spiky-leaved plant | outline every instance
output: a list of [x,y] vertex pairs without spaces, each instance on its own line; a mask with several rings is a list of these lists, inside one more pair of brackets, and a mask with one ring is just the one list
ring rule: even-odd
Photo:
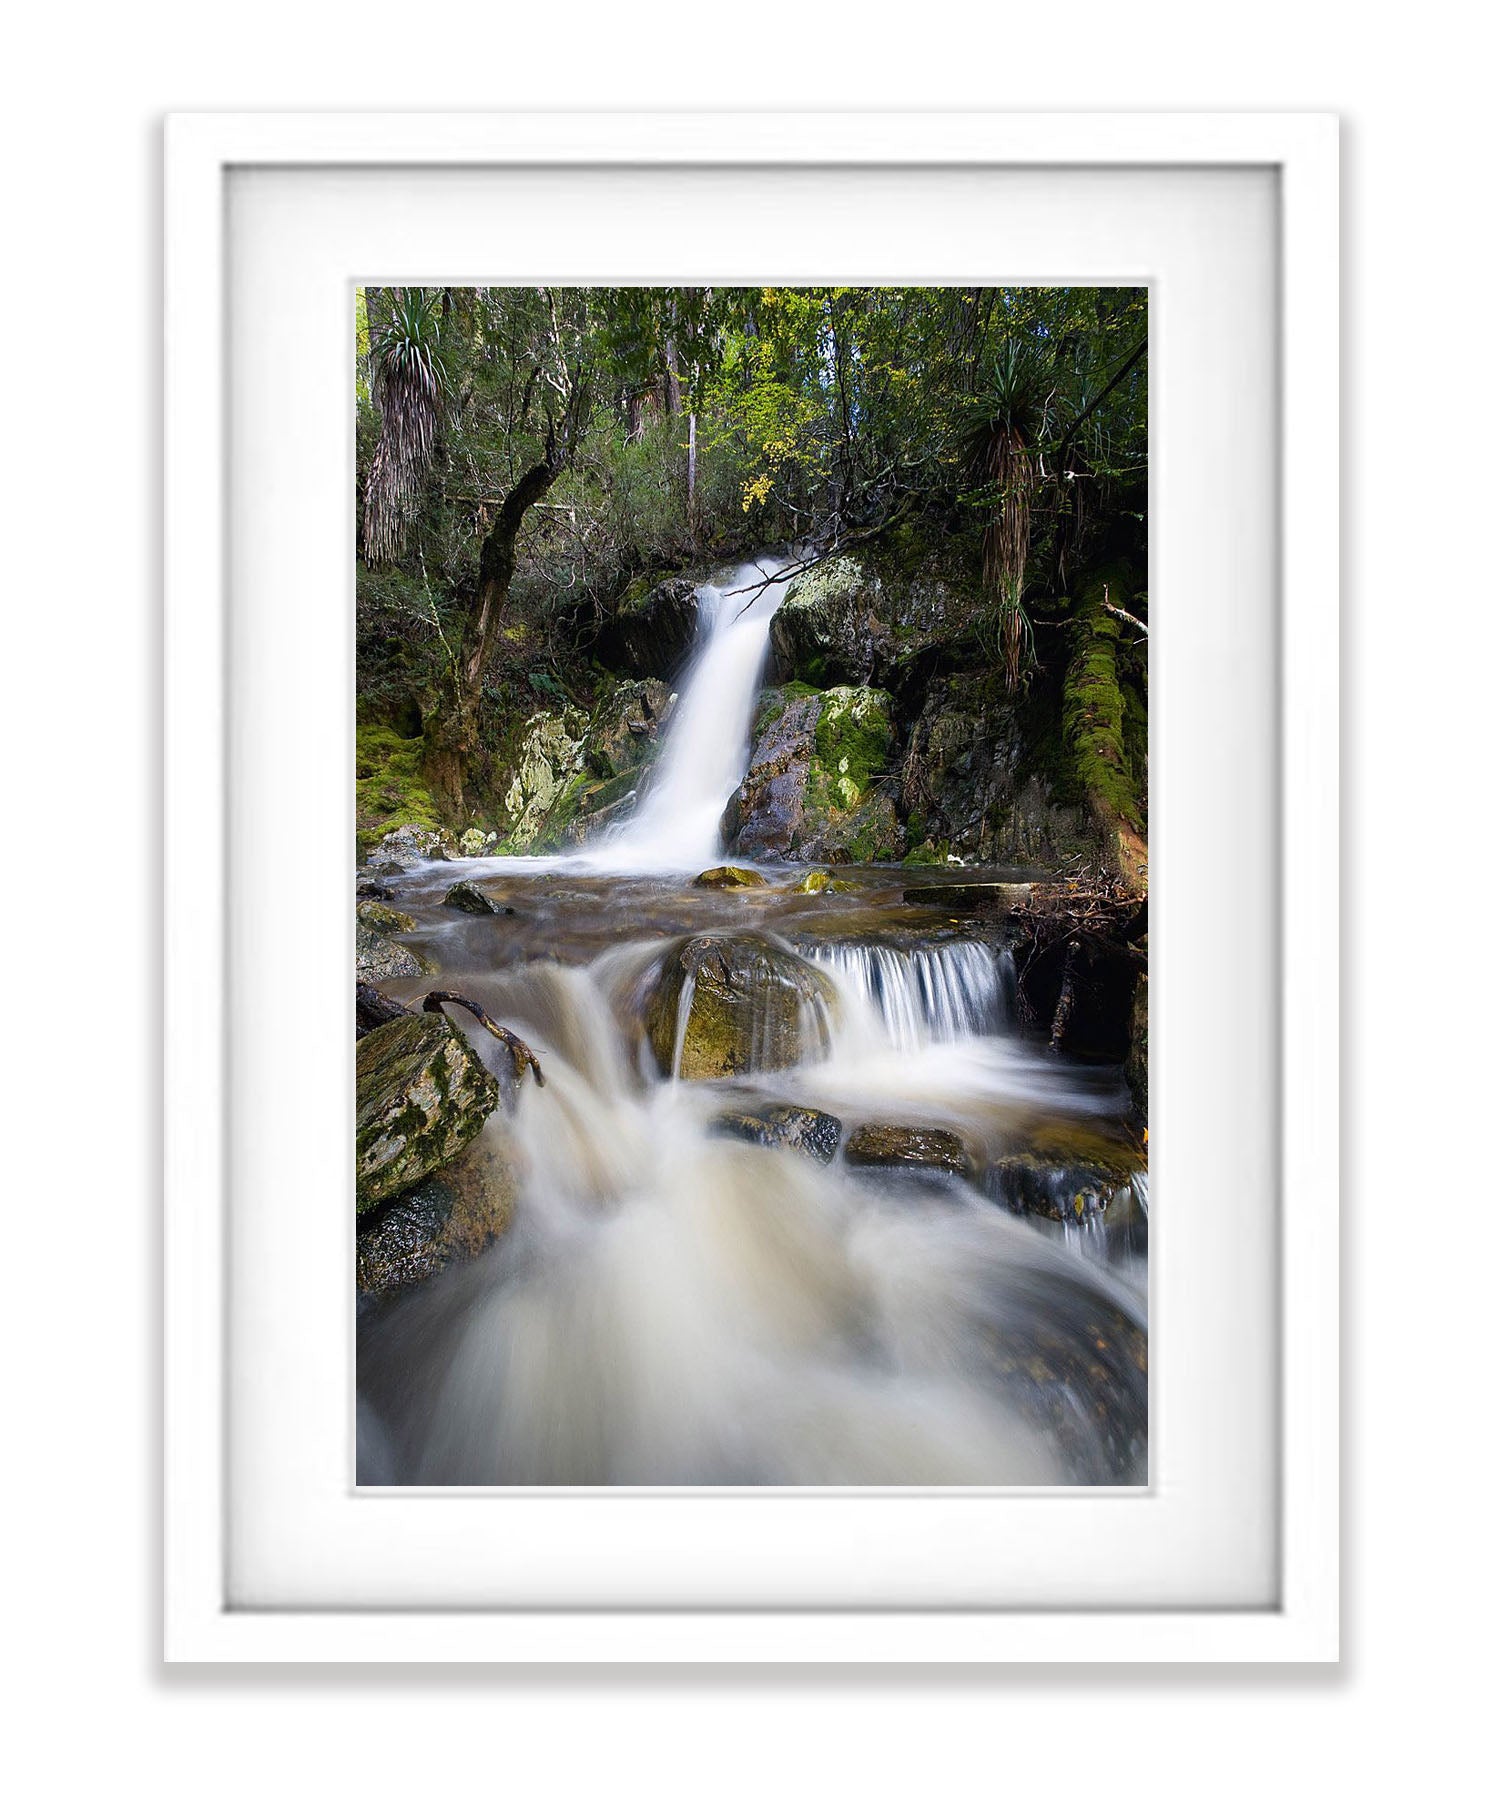
[[982,545],[982,581],[996,608],[999,648],[1008,687],[1018,687],[1029,650],[1031,633],[1023,602],[1031,528],[1031,501],[1042,475],[1039,451],[1053,398],[1052,359],[1047,350],[1031,339],[1008,338],[1001,344],[978,395],[983,412],[971,436],[971,450],[986,491],[987,516]]
[[364,497],[362,543],[364,559],[371,564],[395,562],[404,553],[408,529],[416,513],[423,485],[435,454],[447,379],[439,347],[439,311],[434,297],[418,287],[391,290],[391,316],[372,342],[372,397],[380,413],[380,432],[371,460]]

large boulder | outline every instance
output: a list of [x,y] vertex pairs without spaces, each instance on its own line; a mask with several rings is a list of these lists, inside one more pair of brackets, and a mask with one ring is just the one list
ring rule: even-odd
[[397,1293],[483,1251],[505,1231],[513,1215],[518,1190],[515,1160],[507,1122],[497,1113],[455,1159],[407,1191],[372,1209],[361,1222],[356,1237],[356,1284],[361,1293],[379,1297]]
[[710,1079],[791,1066],[812,1046],[804,1041],[804,1027],[819,1045],[826,1042],[827,1022],[837,996],[827,976],[795,954],[752,932],[698,936],[677,944],[661,959],[645,1008],[646,1036],[661,1072],[687,1080]]
[[453,1159],[479,1131],[501,1096],[498,1083],[446,1017],[423,1013],[399,1018],[359,1038],[356,1048],[356,1209],[361,1215]]
[[655,580],[642,576],[629,585],[617,603],[613,615],[599,628],[598,649],[602,661],[625,668],[635,675],[670,680],[683,666],[696,639],[698,624],[695,581],[684,576]]
[[799,681],[816,685],[892,685],[922,654],[944,646],[956,647],[971,636],[976,609],[973,595],[924,571],[878,570],[869,559],[842,554],[793,579],[771,625],[771,641],[774,671],[782,681]]
[[842,687],[819,693],[790,688],[768,691],[760,710],[757,736],[746,777],[727,807],[723,827],[731,850],[742,856],[839,863],[888,861],[901,855],[906,841],[890,795],[875,783],[889,764],[895,737],[890,696],[879,689]]

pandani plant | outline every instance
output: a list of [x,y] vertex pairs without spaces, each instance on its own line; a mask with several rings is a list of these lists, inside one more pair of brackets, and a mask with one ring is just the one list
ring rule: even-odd
[[362,551],[367,564],[395,563],[405,552],[408,530],[418,510],[422,489],[435,455],[448,381],[439,346],[439,310],[434,296],[419,288],[402,288],[391,292],[391,315],[372,341],[372,398],[380,413],[380,429],[367,476],[362,519]]
[[994,608],[998,649],[1007,686],[1016,690],[1031,656],[1032,632],[1023,602],[1031,534],[1032,501],[1043,475],[1040,447],[1045,435],[1054,393],[1051,356],[1047,348],[1033,339],[1007,338],[1000,346],[977,393],[981,411],[970,438],[970,453],[981,482],[986,518],[982,543],[982,585]]

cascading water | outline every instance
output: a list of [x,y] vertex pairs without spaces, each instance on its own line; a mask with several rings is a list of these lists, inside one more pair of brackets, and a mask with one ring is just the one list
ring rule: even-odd
[[771,620],[786,591],[788,561],[768,557],[738,567],[717,586],[706,584],[698,588],[699,644],[666,732],[659,762],[633,818],[583,859],[590,867],[649,870],[700,870],[720,853],[720,820],[748,765],[751,718],[767,653]]
[[[720,819],[748,764],[750,723],[788,564],[765,558],[698,590],[700,641],[636,814],[610,838],[570,857],[497,859],[470,865],[495,905],[483,916],[444,906],[452,865],[431,865],[397,880],[397,903],[418,922],[411,939],[441,974],[387,985],[410,1000],[435,984],[459,988],[534,1047],[548,1075],[486,1124],[475,1151],[514,1211],[505,1234],[479,1257],[360,1308],[358,1441],[361,1482],[524,1485],[1137,1483],[1145,1478],[1145,1177],[1123,1135],[1119,1071],[1070,1067],[1019,1035],[1010,953],[984,934],[907,908],[899,871],[842,870],[854,879],[809,895],[787,869],[742,892],[717,893],[682,880],[720,858]],[[1087,1181],[1123,1154],[1130,1228],[1112,1234]],[[458,1021],[475,1051],[509,1085],[505,1050],[466,1019]],[[743,1027],[740,1048],[707,1077],[728,1011]],[[853,1150],[870,1131],[896,1135],[885,1165]]]

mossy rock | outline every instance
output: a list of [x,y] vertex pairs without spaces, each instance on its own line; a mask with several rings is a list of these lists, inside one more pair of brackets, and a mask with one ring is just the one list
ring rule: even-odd
[[434,1014],[411,1014],[368,1033],[356,1045],[356,1209],[361,1215],[451,1161],[479,1131],[501,1096],[498,1082],[447,1019]]
[[722,865],[704,871],[695,877],[691,886],[722,890],[766,888],[770,885],[766,877],[759,870],[732,865]]
[[[794,954],[753,933],[704,935],[678,944],[663,957],[645,1010],[646,1036],[661,1072],[688,1080],[713,1079],[794,1065],[809,1048],[826,1048],[829,1019],[836,1004],[835,990],[825,974]],[[812,1026],[817,1044],[803,1044],[804,1020]]]
[[392,832],[408,827],[437,834],[443,829],[437,803],[422,774],[426,746],[424,737],[404,738],[387,724],[362,724],[356,727],[355,817],[358,849],[365,854]]
[[868,1123],[852,1132],[844,1148],[845,1161],[852,1166],[918,1170],[947,1173],[969,1179],[975,1175],[975,1158],[958,1134],[944,1128],[921,1125]]
[[807,874],[795,887],[793,891],[806,894],[833,893],[845,893],[857,891],[856,884],[836,878],[826,871],[814,870]]
[[417,930],[417,921],[412,915],[373,899],[365,899],[356,905],[356,917],[361,926],[374,933],[385,936]]

